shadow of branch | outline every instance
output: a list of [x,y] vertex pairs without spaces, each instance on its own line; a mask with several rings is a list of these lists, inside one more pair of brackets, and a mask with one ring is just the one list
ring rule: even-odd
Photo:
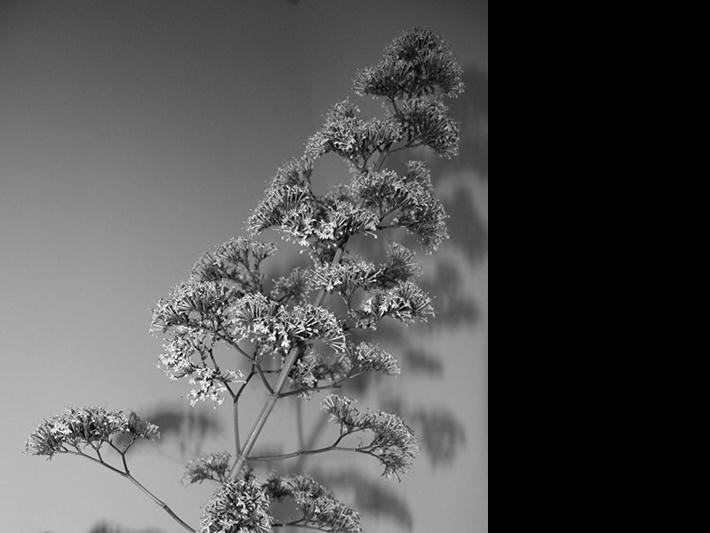
[[89,533],[164,533],[160,530],[156,529],[146,529],[138,530],[125,528],[117,525],[112,525],[105,521],[102,521],[95,525],[90,529]]

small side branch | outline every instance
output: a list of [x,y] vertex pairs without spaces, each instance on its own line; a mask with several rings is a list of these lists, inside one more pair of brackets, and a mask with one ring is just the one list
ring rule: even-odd
[[233,401],[236,400],[236,396],[234,392],[230,386],[228,380],[221,378],[222,374],[222,371],[215,357],[213,352],[213,348],[209,348],[209,355],[215,369],[220,377],[220,382],[225,386],[231,397]]
[[272,524],[272,528],[289,527],[294,527],[318,531],[323,531],[327,532],[333,530],[324,529],[316,526],[310,525],[306,523],[305,519],[300,519],[295,521],[284,523],[276,523]]
[[269,394],[274,394],[274,390],[270,383],[266,377],[263,370],[259,364],[255,362],[255,366],[260,377],[261,378],[264,385],[269,392]]
[[[302,347],[292,349],[283,365],[275,386],[273,387],[274,393],[267,396],[261,411],[254,424],[247,438],[242,451],[229,472],[229,479],[237,479],[246,463],[253,448],[260,435],[262,430],[280,397],[291,370],[299,356],[303,353]],[[331,265],[336,265],[340,263],[342,256],[345,243],[343,243],[337,248]],[[313,305],[316,307],[320,306],[326,295],[325,291],[321,290],[316,297]]]
[[311,387],[306,387],[285,392],[280,394],[280,398],[288,397],[305,393],[336,389],[342,388],[342,385],[347,381],[361,376],[365,372],[356,372],[358,373],[351,374],[339,380],[322,385]]
[[310,392],[315,392],[334,389],[342,388],[342,382],[335,383],[329,384],[328,385],[312,387],[297,389],[286,392],[279,395],[280,398],[288,397]]
[[359,452],[364,451],[364,449],[356,448],[348,448],[338,446],[343,439],[359,430],[342,433],[336,441],[332,445],[318,449],[306,450],[301,450],[286,454],[264,456],[250,457],[249,461],[276,461],[316,454],[326,453],[332,451],[340,451]]

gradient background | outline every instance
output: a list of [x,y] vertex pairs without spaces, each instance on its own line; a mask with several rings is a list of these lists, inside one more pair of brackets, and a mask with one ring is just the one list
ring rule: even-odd
[[[434,453],[425,454],[401,484],[378,479],[378,466],[358,457],[335,457],[332,473],[346,463],[345,484],[335,489],[352,503],[347,479],[363,476],[378,490],[392,491],[393,500],[375,497],[364,517],[365,530],[373,532],[487,532],[488,390],[488,11],[487,2],[390,0],[70,1],[0,0],[0,330],[2,437],[0,441],[0,530],[17,532],[85,533],[102,521],[132,531],[178,532],[174,522],[124,480],[77,457],[60,457],[50,462],[22,455],[25,439],[41,419],[69,406],[100,405],[145,413],[191,413],[182,399],[187,384],[170,384],[156,367],[160,343],[147,334],[151,306],[185,275],[204,250],[242,231],[242,225],[278,165],[303,151],[303,142],[319,127],[326,108],[348,96],[356,69],[377,62],[384,47],[405,28],[422,24],[444,35],[466,71],[467,92],[453,107],[462,124],[461,158],[432,162],[440,192],[450,212],[452,240],[440,255],[426,261],[428,282],[442,312],[434,325],[391,334],[390,350],[406,359],[404,376],[369,387],[360,403],[374,408],[392,402],[421,420],[440,438]],[[197,441],[167,430],[163,444],[138,450],[132,460],[134,474],[195,526],[211,487],[180,487],[181,465],[194,451],[217,451],[230,447],[229,409],[200,408],[192,414],[214,422]],[[291,433],[294,410],[284,405],[270,421],[262,442],[278,443]],[[327,159],[317,173],[326,185],[346,178],[345,167]],[[244,413],[254,412],[262,397],[247,397]],[[318,411],[314,400],[306,411]]]

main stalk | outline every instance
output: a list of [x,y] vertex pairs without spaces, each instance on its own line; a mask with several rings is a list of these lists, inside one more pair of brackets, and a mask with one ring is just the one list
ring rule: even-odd
[[[297,347],[290,351],[280,373],[272,394],[268,394],[261,411],[250,432],[239,456],[229,475],[230,479],[237,479],[239,476],[249,456],[267,421],[278,401],[288,378],[289,373],[305,349],[302,347]],[[336,250],[336,252],[331,264],[336,265],[340,262],[342,257],[344,244]],[[325,290],[320,290],[314,301],[314,306],[320,306],[326,295]]]

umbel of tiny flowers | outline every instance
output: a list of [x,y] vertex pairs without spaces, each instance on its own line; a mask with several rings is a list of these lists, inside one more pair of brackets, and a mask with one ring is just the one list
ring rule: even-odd
[[[381,100],[383,116],[365,117],[356,103],[348,99],[334,105],[327,113],[322,128],[306,140],[305,153],[280,167],[248,221],[249,236],[233,238],[211,249],[196,261],[186,280],[177,284],[170,294],[156,303],[150,329],[164,340],[158,364],[171,381],[187,380],[193,387],[187,396],[191,404],[209,400],[216,406],[231,398],[234,430],[233,454],[227,451],[196,458],[187,464],[184,483],[215,482],[218,488],[204,508],[200,533],[266,533],[287,525],[330,532],[361,533],[359,514],[336,499],[330,490],[307,475],[275,475],[260,482],[253,470],[254,465],[340,450],[374,458],[383,466],[383,476],[400,478],[410,468],[418,451],[416,438],[404,421],[392,413],[356,408],[354,399],[330,393],[321,403],[338,431],[331,445],[273,456],[254,456],[253,449],[276,404],[287,397],[307,400],[322,391],[337,389],[365,372],[394,376],[401,372],[397,359],[380,343],[356,341],[358,331],[375,330],[385,318],[409,324],[430,319],[434,314],[431,298],[416,282],[421,271],[413,251],[398,242],[389,242],[383,263],[353,255],[346,247],[353,236],[376,237],[403,230],[413,235],[426,253],[434,253],[447,238],[445,209],[434,193],[430,172],[423,161],[410,161],[403,172],[385,167],[390,154],[424,147],[445,158],[458,152],[458,127],[445,102],[463,92],[462,72],[447,44],[433,31],[417,28],[403,33],[388,46],[379,64],[359,71],[353,85],[356,94]],[[158,429],[134,416],[89,409],[71,411],[44,422],[33,434],[27,449],[42,456],[68,452],[86,457],[130,479],[187,530],[196,532],[130,474],[126,460],[126,448],[116,447],[116,435],[128,433],[130,445],[138,438],[156,438]],[[276,245],[258,239],[268,229],[306,250],[312,262],[271,281],[264,276],[262,265],[277,253]],[[342,157],[350,170],[350,180],[320,195],[311,186],[318,160],[329,153]],[[239,403],[247,388],[261,383],[268,395],[246,438],[241,437]],[[287,498],[294,502],[298,514],[281,522],[272,515],[271,504]],[[106,443],[122,458],[123,468],[112,466],[100,453]],[[341,305],[329,305],[335,298]]]
[[128,437],[127,443],[123,444],[127,439],[120,439],[122,446],[118,453],[125,453],[138,439],[154,440],[159,438],[159,430],[157,426],[141,419],[134,413],[127,414],[121,411],[111,411],[96,407],[94,408],[68,408],[61,414],[45,420],[33,431],[26,445],[26,450],[28,454],[45,456],[50,459],[55,455],[64,453],[81,454],[88,448],[98,452],[104,447],[117,447],[116,443],[120,437]]

